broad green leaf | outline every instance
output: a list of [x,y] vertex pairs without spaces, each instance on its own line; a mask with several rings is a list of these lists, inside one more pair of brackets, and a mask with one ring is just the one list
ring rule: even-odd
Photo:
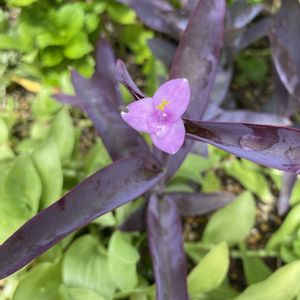
[[246,247],[244,243],[240,243],[240,248],[242,256],[243,267],[246,279],[248,284],[253,284],[264,280],[268,278],[272,273],[272,272],[268,266],[263,262],[261,258],[257,257],[248,257]]
[[5,34],[1,33],[0,36],[0,49],[3,50],[7,50],[11,51],[12,50],[23,51],[24,49],[23,45],[22,44],[17,38],[16,36],[12,36]]
[[26,276],[20,283],[17,287],[12,300],[59,300],[59,286],[61,282],[61,268],[60,264],[43,263],[38,265],[33,269],[29,271],[29,272]]
[[202,192],[207,193],[220,191],[221,189],[221,184],[220,180],[215,174],[213,170],[208,170],[210,171],[206,172],[205,176],[202,183]]
[[109,155],[102,142],[98,141],[94,147],[90,150],[85,158],[84,163],[84,170],[87,176],[92,174],[96,171],[106,166],[110,163],[111,163],[111,159]]
[[284,266],[279,269],[274,273],[267,279],[261,282],[252,285],[245,290],[236,300],[264,300],[268,299],[277,300],[292,300],[296,297],[299,292],[300,288],[299,277],[300,279],[300,262],[297,261]]
[[225,168],[224,169],[227,174],[233,177],[237,180],[248,190],[252,192],[258,196],[262,201],[266,203],[270,203],[273,199],[273,197],[270,191],[269,185],[266,179],[257,168],[254,163],[244,160],[240,161],[238,160],[234,160],[229,163],[225,164]]
[[49,138],[52,138],[56,142],[60,156],[62,161],[66,160],[70,158],[74,147],[75,141],[75,132],[71,117],[67,109],[63,108],[57,115],[53,121],[51,125],[49,132]]
[[90,289],[98,293],[106,299],[111,299],[115,290],[115,286],[111,278],[108,266],[107,256],[101,246],[97,239],[88,234],[74,241],[68,250],[63,261],[63,281],[66,286],[70,288],[75,288]]
[[82,288],[69,288],[63,285],[60,288],[60,292],[61,296],[60,300],[84,300],[82,299],[91,300],[108,300],[104,298],[96,292],[94,290]]
[[279,248],[281,243],[287,238],[293,234],[299,229],[300,225],[300,204],[299,204],[293,208],[292,209],[288,214],[284,220],[280,227],[271,237],[266,246],[268,250],[272,250],[277,249]]
[[63,181],[63,175],[61,163],[58,151],[55,142],[51,140],[47,140],[44,144],[33,152],[32,157],[33,161],[41,179],[42,185],[41,208],[45,208],[54,202],[59,199],[62,193]]
[[3,160],[10,159],[14,158],[15,155],[8,142],[4,143],[0,143],[0,161]]
[[219,287],[225,278],[228,271],[229,265],[229,253],[227,244],[224,242],[215,247],[207,253],[195,268],[194,268],[188,276],[188,288],[189,294],[192,299],[198,297],[202,294],[209,292]]
[[41,197],[41,181],[36,169],[31,159],[28,155],[23,155],[18,158],[8,174],[5,180],[4,187],[4,195],[15,197],[17,203],[19,197],[23,197],[27,199],[27,203],[25,205],[33,216],[38,210],[40,197]]
[[58,47],[49,47],[44,49],[38,54],[40,54],[41,62],[44,67],[52,67],[58,65],[61,61],[62,63],[63,57],[62,50]]
[[55,22],[58,27],[60,30],[60,37],[64,37],[68,40],[70,40],[78,34],[79,34],[84,24],[84,17],[85,19],[83,6],[79,3],[69,3],[62,6],[61,6],[57,13]]
[[65,57],[69,59],[78,59],[91,52],[93,49],[92,45],[89,42],[87,34],[83,32],[81,32],[73,39],[66,45],[63,51]]
[[124,234],[118,231],[116,231],[112,236],[109,243],[108,253],[109,263],[109,268],[111,276],[115,283],[119,289],[124,290],[132,289],[137,286],[138,280],[136,266],[139,259],[139,254],[137,251],[126,238]]
[[115,22],[125,25],[132,24],[136,23],[136,15],[134,11],[127,6],[124,5],[116,2],[110,1],[108,6],[107,9],[107,10],[109,14]]
[[0,144],[8,141],[9,137],[9,129],[6,123],[3,119],[4,118],[0,118]]
[[198,183],[201,183],[203,179],[201,173],[209,169],[213,166],[213,161],[195,154],[189,154],[186,158],[181,166],[176,173],[174,177],[174,179],[180,179],[180,178],[192,180]]
[[216,244],[225,240],[229,245],[233,245],[244,240],[248,235],[255,222],[256,209],[255,202],[251,193],[249,192],[243,192],[232,202],[212,215],[205,229],[203,237],[203,241],[208,244]]

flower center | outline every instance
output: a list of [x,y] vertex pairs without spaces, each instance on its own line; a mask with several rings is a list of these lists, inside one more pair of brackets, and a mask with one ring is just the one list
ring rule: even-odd
[[165,99],[162,99],[161,103],[155,107],[159,110],[164,111],[166,106],[171,103]]

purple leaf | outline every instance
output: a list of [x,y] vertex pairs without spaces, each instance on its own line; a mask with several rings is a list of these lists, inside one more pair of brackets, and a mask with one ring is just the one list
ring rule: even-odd
[[132,158],[116,162],[92,175],[79,184],[61,199],[42,211],[26,223],[9,238],[0,248],[0,278],[6,277],[24,266],[75,230],[87,224],[96,218],[130,201],[144,193],[161,179],[162,175],[156,162],[149,158],[144,160],[136,158]]
[[256,22],[241,32],[235,40],[235,52],[239,52],[248,47],[253,43],[258,40],[268,35],[268,34],[274,23],[273,24],[274,19],[270,17],[266,17]]
[[299,1],[291,0],[284,0],[278,14],[275,19],[275,25],[269,35],[272,49],[273,59],[279,75],[282,81],[285,85],[290,94],[294,95],[300,101],[300,43],[299,35],[300,29],[300,6]]
[[265,125],[260,125],[241,123],[202,122],[193,121],[189,120],[185,120],[186,133],[189,138],[210,144],[235,155],[269,167],[279,169],[284,171],[296,173],[300,171],[300,130],[292,128],[281,127]]
[[166,198],[176,203],[178,209],[181,215],[187,216],[202,215],[210,213],[214,211],[223,207],[235,199],[235,195],[225,192],[220,192],[218,193],[171,193],[166,195]]
[[129,91],[134,97],[137,100],[143,98],[145,98],[145,96],[136,85],[132,79],[126,67],[124,62],[122,60],[118,59],[115,67],[116,73],[116,80],[123,84]]
[[59,101],[59,102],[77,107],[81,109],[83,109],[82,102],[81,104],[81,99],[79,97],[70,95],[62,94],[56,94],[52,95],[52,97]]
[[176,49],[176,45],[174,42],[164,39],[156,37],[148,41],[148,44],[153,53],[155,57],[163,62],[168,69],[170,68]]
[[120,230],[126,232],[137,231],[142,232],[146,230],[146,212],[147,206],[144,204],[143,204],[130,215],[119,227]]
[[233,4],[228,6],[227,14],[227,18],[226,20],[228,24],[227,28],[232,29],[240,29],[242,28],[252,21],[257,15],[261,13],[263,9],[263,5],[259,4],[260,5],[252,5],[248,3],[244,0],[236,0]]
[[256,112],[244,110],[228,110],[224,111],[221,111],[219,115],[212,119],[211,120],[215,122],[225,122],[248,123],[261,124],[287,126],[291,125],[291,121],[287,118],[283,117],[273,114],[261,112]]
[[186,278],[187,274],[186,267],[186,258],[183,250],[182,229],[180,217],[175,202],[165,199],[159,199],[152,195],[148,206],[147,217],[148,239],[149,246],[153,264],[156,286],[157,300],[188,300]]
[[297,175],[292,173],[284,173],[282,177],[282,186],[280,192],[279,198],[277,204],[277,206],[278,214],[282,216],[286,213],[289,207],[289,201],[295,184],[297,179]]
[[[218,66],[218,62],[223,40],[223,35],[225,11],[225,0],[200,0],[197,5],[189,21],[189,23],[181,39],[178,47],[175,56],[170,73],[170,78],[187,78],[191,88],[191,102],[185,116],[194,119],[201,119],[205,111]],[[168,163],[168,177],[171,177],[176,171],[186,156],[191,146],[191,142],[186,142],[181,150],[176,155],[169,158]]]
[[137,0],[119,0],[119,2],[128,4],[136,13],[140,19],[145,25],[154,30],[166,34],[177,41],[180,38],[181,30],[179,25],[180,21],[173,10],[171,6],[162,1]]
[[149,151],[148,147],[142,137],[135,131],[131,128],[123,121],[116,105],[112,99],[115,95],[106,92],[108,92],[107,88],[110,83],[105,77],[94,75],[92,79],[88,80],[84,78],[74,71],[72,77],[74,87],[78,97],[82,98],[82,103],[86,112],[93,123],[99,135],[102,139],[104,144],[113,160],[136,155],[147,155]]

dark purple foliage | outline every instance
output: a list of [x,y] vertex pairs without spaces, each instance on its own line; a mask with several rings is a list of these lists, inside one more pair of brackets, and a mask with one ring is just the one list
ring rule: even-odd
[[176,299],[184,300],[188,299],[186,279],[186,261],[183,248],[182,229],[180,217],[175,202],[169,199],[158,199],[154,194],[150,199],[148,207],[147,216],[148,240],[150,250],[152,259],[154,272],[156,283],[156,288],[157,300],[172,300]]
[[299,36],[300,28],[300,6],[298,1],[290,0],[284,0],[278,14],[275,19],[275,23],[269,35],[273,54],[273,59],[279,75],[282,81],[291,95],[294,95],[299,101],[300,97],[300,42]]
[[132,79],[126,67],[124,62],[118,58],[115,69],[116,76],[116,80],[123,84],[131,93],[134,97],[137,100],[143,98],[145,98],[145,96],[136,85]]
[[289,172],[296,173],[300,171],[300,130],[292,128],[242,123],[234,123],[206,122],[185,120],[185,125],[188,137],[192,139],[201,141],[217,147],[235,155],[265,166]]
[[297,179],[297,175],[292,173],[284,173],[282,179],[282,186],[279,197],[277,205],[278,214],[280,215],[284,215],[287,211],[289,207],[289,201],[295,184]]
[[62,198],[46,209],[41,212],[26,223],[7,240],[0,248],[0,278],[6,277],[24,266],[75,230],[80,228],[90,222],[94,219],[132,200],[141,195],[158,182],[162,175],[159,166],[156,161],[149,157],[146,159],[132,158],[118,161],[99,171],[82,182]]
[[165,198],[175,203],[181,215],[188,216],[199,215],[203,215],[214,211],[223,207],[232,201],[236,197],[232,194],[227,192],[220,192],[218,193],[173,193],[167,194]]

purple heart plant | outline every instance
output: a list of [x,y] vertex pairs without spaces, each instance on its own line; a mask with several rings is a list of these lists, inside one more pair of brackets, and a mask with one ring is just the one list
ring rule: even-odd
[[[146,17],[147,22],[151,25],[151,20],[168,35],[179,41],[170,70],[169,80],[160,86],[152,98],[144,96],[131,78],[123,62],[118,60],[116,64],[111,48],[103,37],[97,45],[96,58],[97,62],[95,74],[89,79],[84,78],[75,72],[71,73],[76,96],[56,95],[59,101],[77,106],[86,113],[93,123],[113,161],[111,165],[97,172],[80,183],[59,200],[32,218],[7,239],[0,247],[0,279],[17,271],[75,230],[82,227],[98,217],[142,195],[147,200],[146,215],[142,220],[148,235],[148,243],[152,259],[158,300],[188,300],[186,259],[184,253],[180,215],[203,213],[211,212],[225,205],[233,199],[233,195],[227,193],[207,195],[200,193],[166,193],[165,188],[166,183],[176,172],[191,149],[193,142],[198,141],[212,145],[235,155],[265,166],[297,174],[300,170],[300,130],[281,126],[252,124],[244,122],[203,121],[205,113],[219,66],[219,57],[223,42],[224,21],[226,4],[225,0],[200,0],[191,12],[187,10],[186,15],[187,25],[182,30],[169,14],[160,23]],[[159,1],[132,1],[128,3],[136,8],[138,15],[142,18],[151,13],[151,7],[165,11],[169,9]],[[230,29],[242,26],[255,17],[261,10],[256,9],[240,19],[235,14],[231,15]],[[119,90],[117,81],[121,82],[131,93],[135,101],[129,104],[126,109],[120,109],[124,104]],[[276,64],[281,75],[286,66],[280,53],[277,57]],[[155,147],[151,148],[137,131],[149,134]],[[300,91],[296,85],[291,86],[287,79],[285,83],[291,92],[296,94]],[[238,47],[242,48],[249,41],[244,41]],[[298,78],[294,69],[293,78]],[[280,41],[274,38],[274,44]],[[158,19],[160,14],[153,14]],[[253,32],[252,39],[256,39]],[[137,216],[133,215],[131,221]]]

